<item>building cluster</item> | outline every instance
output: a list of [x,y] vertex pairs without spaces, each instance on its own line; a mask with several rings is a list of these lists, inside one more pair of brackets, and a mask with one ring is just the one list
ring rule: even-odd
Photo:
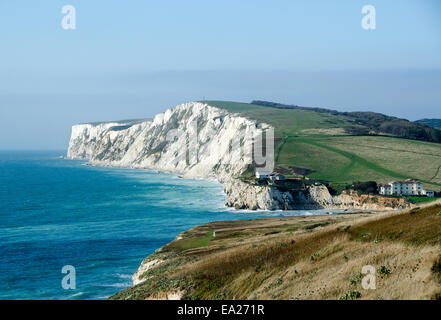
[[400,195],[417,196],[421,196],[434,197],[434,191],[430,190],[424,190],[424,184],[417,180],[411,179],[403,181],[394,181],[384,185],[379,185],[379,193],[382,195]]
[[[378,188],[379,194],[384,195],[393,195],[416,196],[422,196],[433,197],[435,196],[435,192],[431,190],[425,190],[423,183],[417,180],[413,179],[409,179],[404,181],[393,181],[387,184],[379,185]],[[257,179],[268,179],[272,181],[281,181],[286,180],[286,177],[276,172],[270,173],[256,171],[255,175]]]

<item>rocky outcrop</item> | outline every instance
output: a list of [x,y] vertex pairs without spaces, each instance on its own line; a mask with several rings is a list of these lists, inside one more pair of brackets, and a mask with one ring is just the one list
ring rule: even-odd
[[399,208],[408,208],[410,205],[405,199],[384,197],[373,195],[359,195],[354,191],[346,191],[337,196],[332,196],[326,186],[322,185],[314,185],[307,187],[303,190],[287,191],[281,191],[278,187],[265,185],[267,186],[254,185],[237,179],[225,181],[226,204],[237,209],[264,210],[306,210],[323,209],[327,208],[332,209],[350,209],[373,210],[389,210]]
[[150,259],[145,259],[137,270],[132,276],[132,280],[134,286],[147,280],[149,279],[143,275],[145,274],[145,273],[161,264],[164,261],[159,259],[155,259],[149,260]]
[[338,208],[355,208],[363,210],[382,210],[405,209],[411,207],[411,203],[404,198],[400,198],[388,197],[376,195],[366,195],[364,194],[360,195],[353,190],[343,192],[340,196],[333,197],[333,205]]

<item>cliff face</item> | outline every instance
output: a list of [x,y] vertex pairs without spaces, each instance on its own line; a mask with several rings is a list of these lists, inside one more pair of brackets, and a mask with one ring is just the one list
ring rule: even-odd
[[[226,205],[239,208],[271,210],[337,208],[380,209],[395,208],[404,204],[390,201],[359,197],[355,194],[346,194],[336,197],[332,197],[325,186],[314,186],[302,191],[283,192],[274,187],[250,185],[237,179],[248,167],[249,161],[245,155],[244,146],[251,146],[255,138],[264,130],[271,128],[269,125],[255,122],[236,114],[231,114],[225,110],[197,102],[191,102],[176,107],[158,115],[154,119],[137,120],[77,125],[73,127],[68,152],[68,159],[84,159],[95,165],[138,168],[144,168],[181,174],[185,178],[200,178],[217,179],[225,185]],[[240,142],[233,147],[233,141]]]
[[331,209],[351,209],[374,210],[390,210],[398,208],[406,208],[411,205],[403,199],[369,195],[359,195],[354,191],[345,192],[337,196],[332,196],[326,186],[310,186],[304,190],[292,191],[281,191],[277,187],[269,186],[255,186],[236,179],[227,181],[224,185],[224,189],[226,194],[226,204],[237,209],[248,209],[255,210],[259,209],[266,210],[309,210],[330,208]]
[[241,136],[243,145],[251,145],[252,139],[260,133],[260,129],[270,128],[265,124],[259,124],[221,109],[209,106],[203,103],[193,102],[181,105],[156,116],[153,120],[140,121],[133,123],[111,123],[78,125],[73,127],[68,153],[68,157],[74,159],[87,159],[91,164],[138,168],[145,168],[169,172],[178,173],[188,178],[214,178],[222,181],[241,174],[248,165],[241,148],[230,148],[231,141]]
[[132,120],[116,122],[82,124],[73,126],[67,156],[72,159],[78,159],[107,162],[109,164],[117,162],[121,160],[129,148],[140,134],[151,125],[152,120]]

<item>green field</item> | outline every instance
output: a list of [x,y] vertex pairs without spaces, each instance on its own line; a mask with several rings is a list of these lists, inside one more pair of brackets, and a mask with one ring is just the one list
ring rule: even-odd
[[338,183],[350,183],[354,181],[365,181],[374,180],[381,183],[410,178],[418,179],[425,183],[425,188],[441,191],[441,144],[386,136],[352,136],[344,133],[344,127],[354,124],[350,119],[344,116],[305,110],[268,108],[264,106],[241,103],[218,101],[204,101],[211,105],[226,109],[231,112],[239,113],[247,118],[272,125],[275,129],[276,142],[275,149],[276,168],[291,176],[296,174],[295,167],[312,170],[306,177]]

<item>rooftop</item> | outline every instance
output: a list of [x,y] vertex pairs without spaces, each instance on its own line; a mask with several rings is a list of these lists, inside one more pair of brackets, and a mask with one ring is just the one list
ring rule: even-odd
[[392,184],[397,183],[403,184],[416,183],[422,183],[418,180],[414,179],[408,179],[404,181],[393,181],[388,184]]

